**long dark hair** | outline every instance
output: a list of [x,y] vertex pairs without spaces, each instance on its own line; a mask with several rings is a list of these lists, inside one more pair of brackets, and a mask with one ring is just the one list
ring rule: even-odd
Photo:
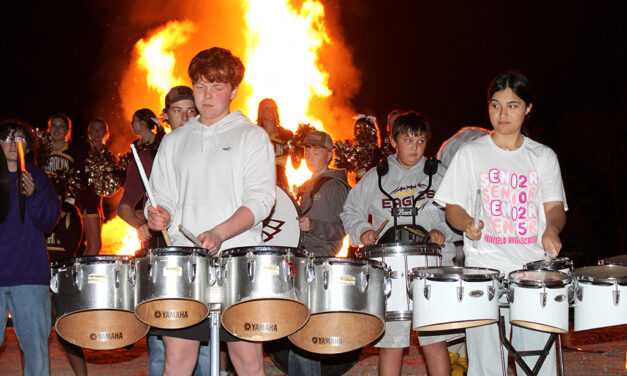
[[[521,73],[516,71],[506,71],[501,73],[500,73],[492,80],[488,89],[487,98],[488,105],[496,92],[509,88],[520,98],[524,101],[527,107],[535,103],[535,92],[527,77]],[[521,133],[525,136],[529,136],[525,126],[527,122],[525,121],[521,129]],[[525,117],[527,118],[530,116],[531,112]]]
[[33,126],[23,120],[15,119],[9,119],[0,121],[0,140],[5,138],[15,131],[21,131],[27,140],[28,146],[25,156],[25,160],[29,162],[35,163],[34,156],[37,155],[39,145],[37,136]]

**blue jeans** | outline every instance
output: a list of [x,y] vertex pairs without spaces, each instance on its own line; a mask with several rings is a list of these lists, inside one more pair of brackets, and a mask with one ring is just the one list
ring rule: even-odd
[[[159,376],[163,375],[165,355],[165,350],[163,341],[159,336],[149,335],[148,338],[149,360],[149,376]],[[200,346],[198,360],[193,375],[195,376],[210,375],[210,346]]]
[[0,286],[0,345],[3,343],[7,320],[7,311],[11,312],[13,325],[21,348],[24,354],[24,376],[31,376],[50,375],[48,341],[51,331],[51,302],[49,289],[48,285],[19,285],[17,286]]

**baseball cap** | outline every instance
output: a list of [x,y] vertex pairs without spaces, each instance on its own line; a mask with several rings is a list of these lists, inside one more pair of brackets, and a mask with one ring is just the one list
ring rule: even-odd
[[331,137],[327,133],[320,131],[311,131],[307,136],[305,142],[305,146],[319,146],[333,151],[333,141]]
[[172,104],[181,100],[190,100],[194,101],[192,89],[186,86],[176,86],[172,88],[167,94],[165,98],[165,107],[168,108]]

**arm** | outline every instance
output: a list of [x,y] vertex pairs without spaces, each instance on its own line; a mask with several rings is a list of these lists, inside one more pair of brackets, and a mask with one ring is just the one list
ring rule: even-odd
[[483,221],[479,221],[479,227],[474,227],[474,220],[461,206],[453,204],[446,204],[446,218],[449,223],[456,229],[465,233],[468,238],[472,240],[479,240],[481,237],[481,230],[484,226]]
[[203,248],[209,249],[213,253],[217,252],[220,248],[222,243],[226,240],[238,235],[251,228],[255,223],[255,219],[251,210],[244,206],[242,206],[230,217],[210,230],[202,233],[197,237],[203,244]]
[[60,215],[60,203],[50,180],[46,174],[42,171],[35,170],[29,166],[30,171],[24,174],[25,183],[29,187],[30,196],[25,197],[25,208],[32,220],[33,226],[39,231],[43,233],[48,233],[52,231],[57,222]]
[[566,221],[566,217],[563,202],[559,201],[553,201],[544,203],[544,209],[546,217],[546,228],[544,233],[542,236],[542,241],[543,247],[546,253],[551,253],[552,257],[557,257],[562,247],[561,240],[560,242],[559,234],[565,226]]
[[128,224],[136,229],[141,242],[148,240],[152,237],[150,233],[148,224],[141,218],[137,214],[133,208],[127,204],[121,203],[118,205],[117,212],[118,216]]
[[[345,233],[340,217],[344,203],[348,194],[348,190],[345,185],[337,181],[331,180],[322,186],[320,193],[324,200],[321,204],[328,208],[327,220],[313,219],[306,217],[302,217],[299,223],[302,231],[309,231],[313,234],[322,239],[329,240],[340,240],[344,237]],[[310,223],[309,228],[303,226],[306,221]]]
[[344,228],[350,237],[351,245],[356,246],[362,244],[368,245],[373,244],[376,239],[374,235],[374,231],[373,227],[368,221],[368,206],[373,198],[368,199],[368,185],[373,183],[368,183],[373,181],[370,175],[366,175],[356,186],[352,188],[348,195],[344,204],[343,211],[340,215]]

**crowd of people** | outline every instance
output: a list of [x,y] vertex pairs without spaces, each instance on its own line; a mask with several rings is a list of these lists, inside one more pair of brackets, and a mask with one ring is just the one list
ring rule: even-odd
[[[358,183],[351,188],[344,170],[330,167],[334,157],[334,141],[327,132],[312,130],[304,138],[304,159],[313,177],[298,188],[299,225],[303,247],[317,257],[334,257],[347,233],[353,246],[374,245],[383,241],[415,241],[398,237],[400,225],[423,230],[428,241],[442,247],[442,266],[453,265],[456,241],[463,241],[466,266],[493,268],[506,273],[549,254],[556,257],[561,248],[559,235],[565,224],[566,201],[557,159],[553,150],[528,138],[521,129],[534,104],[533,89],[525,76],[516,72],[500,73],[490,85],[487,98],[488,112],[494,130],[460,147],[447,168],[424,154],[431,135],[430,123],[416,111],[391,111],[385,141],[376,167],[360,173]],[[167,93],[161,119],[147,108],[136,110],[130,124],[138,139],[134,142],[148,176],[155,203],[148,200],[135,161],[129,163],[117,215],[137,230],[143,248],[164,247],[166,234],[174,247],[192,245],[177,229],[183,223],[213,255],[229,248],[262,245],[262,223],[274,206],[277,186],[289,190],[285,167],[293,134],[281,126],[277,103],[271,98],[261,100],[256,124],[230,106],[246,71],[240,59],[224,48],[213,48],[199,52],[187,68],[193,87],[176,86]],[[53,317],[49,292],[50,262],[70,257],[98,255],[101,246],[102,196],[88,183],[77,192],[53,183],[55,174],[67,169],[85,169],[90,156],[104,154],[109,133],[106,121],[97,118],[88,124],[88,145],[78,145],[71,140],[72,122],[68,116],[56,113],[47,123],[51,145],[46,166],[35,165],[38,137],[30,125],[13,119],[0,123],[0,139],[9,181],[6,216],[0,225],[0,325],[0,345],[3,340],[8,310],[24,353],[25,375],[49,375],[48,343]],[[209,325],[205,322],[183,329],[150,329],[149,337],[150,375],[178,375],[207,374],[209,369]],[[496,375],[502,372],[496,323],[466,330],[470,375]],[[379,349],[379,375],[401,375],[404,352],[410,345],[411,321],[387,321],[383,336],[372,344]],[[240,375],[264,375],[262,343],[240,340],[221,327],[220,334],[235,372]],[[459,332],[419,333],[418,337],[430,376],[452,374],[447,342],[464,335]],[[524,208],[536,216],[513,218],[493,203],[491,193],[503,182],[502,175],[525,177],[516,188],[525,197]],[[289,353],[289,375],[320,375],[324,360],[293,347]],[[520,351],[541,348],[546,341],[546,333],[514,327],[514,344]],[[88,374],[81,348],[60,339],[76,375]],[[556,374],[555,356],[549,356],[541,370],[542,375]],[[505,236],[528,240],[503,244],[492,240]],[[504,234],[503,220],[514,223],[515,234]],[[410,207],[409,214],[391,214],[395,207]],[[476,213],[477,190],[481,190],[482,210]],[[24,147],[26,164],[22,166],[17,148]],[[161,122],[166,121],[173,131],[166,135]],[[222,371],[227,372],[224,353]]]

